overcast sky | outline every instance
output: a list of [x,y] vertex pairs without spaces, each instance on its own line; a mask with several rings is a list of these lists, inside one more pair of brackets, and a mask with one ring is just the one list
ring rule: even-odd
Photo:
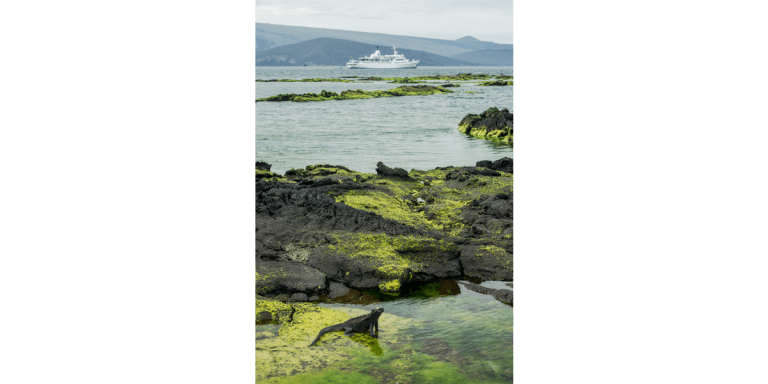
[[472,36],[480,40],[512,44],[512,0],[384,0],[374,1],[324,0],[256,0],[256,21],[264,23],[357,31],[453,40],[466,36]]

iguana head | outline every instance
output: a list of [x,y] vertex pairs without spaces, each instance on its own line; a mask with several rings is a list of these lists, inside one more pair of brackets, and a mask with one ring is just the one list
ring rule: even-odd
[[384,310],[381,306],[377,307],[371,311],[371,314],[380,314],[384,312]]

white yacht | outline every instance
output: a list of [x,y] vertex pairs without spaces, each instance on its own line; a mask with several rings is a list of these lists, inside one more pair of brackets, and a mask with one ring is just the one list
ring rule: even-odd
[[382,55],[377,45],[375,53],[369,56],[362,57],[357,60],[351,59],[346,65],[347,68],[358,69],[382,69],[405,68],[416,68],[420,60],[406,60],[403,54],[398,54],[394,45],[393,44],[394,55]]

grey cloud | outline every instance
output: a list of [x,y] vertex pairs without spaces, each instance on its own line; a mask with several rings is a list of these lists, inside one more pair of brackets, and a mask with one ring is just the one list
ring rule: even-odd
[[347,0],[256,0],[256,21],[266,23],[381,33],[453,40],[468,35],[484,40],[500,43],[512,43],[512,1],[502,0],[480,0],[476,1],[456,0],[389,0],[385,2],[365,2],[364,5],[352,4]]

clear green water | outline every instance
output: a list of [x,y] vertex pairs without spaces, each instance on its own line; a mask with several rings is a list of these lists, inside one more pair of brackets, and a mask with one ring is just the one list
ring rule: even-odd
[[[266,161],[273,165],[272,171],[282,173],[291,168],[303,168],[308,165],[321,164],[343,165],[360,172],[373,172],[379,160],[390,166],[411,169],[432,169],[439,166],[474,166],[478,160],[495,160],[504,156],[513,157],[513,148],[509,145],[467,136],[458,131],[458,124],[467,113],[480,113],[491,107],[506,108],[513,112],[513,86],[495,87],[481,87],[470,83],[458,82],[462,87],[451,88],[455,93],[438,95],[298,103],[294,102],[256,102],[256,159]],[[512,75],[512,67],[422,67],[406,70],[352,70],[329,67],[265,67],[256,69],[256,79],[338,78],[345,76],[409,77],[442,74],[479,73]],[[256,82],[255,88],[256,98],[288,93],[318,93],[323,90],[337,92],[351,89],[376,90],[392,89],[402,85],[383,82],[363,83],[264,83]]]
[[[323,307],[342,311],[369,310],[380,305],[386,309],[380,323],[393,322],[401,328],[381,326],[378,340],[364,335],[355,335],[354,347],[342,351],[350,357],[320,369],[288,376],[268,378],[259,382],[272,383],[497,383],[512,381],[513,361],[513,308],[497,301],[489,296],[476,293],[454,283],[454,290],[461,293],[454,295],[439,295],[438,290],[439,284],[427,284],[409,297],[363,306],[358,305],[322,304]],[[344,342],[342,332],[336,332],[319,344],[323,348]],[[267,331],[277,332],[278,325],[256,326],[257,333]],[[508,288],[501,282],[486,282],[481,285],[496,288]],[[299,353],[305,346],[296,346]]]

